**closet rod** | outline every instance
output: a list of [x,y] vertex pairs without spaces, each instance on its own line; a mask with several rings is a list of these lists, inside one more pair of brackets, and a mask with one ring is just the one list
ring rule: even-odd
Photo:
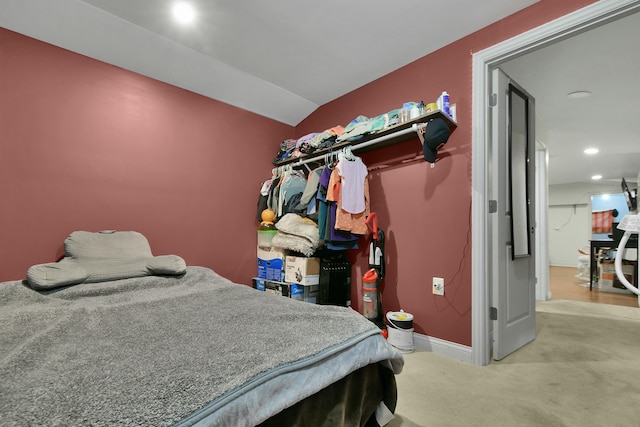
[[[352,150],[353,151],[391,139],[400,136],[414,132],[418,133],[419,127],[419,123],[414,123],[411,127],[395,132],[361,143],[350,146]],[[302,159],[292,163],[292,166],[297,166],[318,161],[324,159],[328,153],[324,153],[326,154],[316,156],[309,158]],[[345,145],[337,150],[339,150],[350,145]]]

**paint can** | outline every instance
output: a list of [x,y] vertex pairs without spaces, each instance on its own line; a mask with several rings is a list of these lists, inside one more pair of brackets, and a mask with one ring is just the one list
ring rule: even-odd
[[398,350],[404,353],[410,353],[414,351],[413,330],[413,315],[403,311],[398,312],[388,312],[386,316],[388,324],[388,342]]
[[402,311],[396,312],[387,312],[387,315],[386,315],[388,323],[395,328],[400,329],[409,329],[413,328],[413,315],[409,313],[405,312],[401,310]]

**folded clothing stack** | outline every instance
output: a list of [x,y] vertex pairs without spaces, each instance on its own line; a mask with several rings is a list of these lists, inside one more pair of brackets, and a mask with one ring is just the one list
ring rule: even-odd
[[312,256],[320,244],[318,226],[312,221],[293,213],[286,213],[275,225],[279,232],[273,237],[272,246],[294,251],[302,254],[306,256]]

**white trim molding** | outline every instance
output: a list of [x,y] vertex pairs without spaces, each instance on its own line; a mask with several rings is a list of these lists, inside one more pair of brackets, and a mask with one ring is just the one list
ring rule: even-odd
[[421,351],[426,351],[468,363],[472,363],[472,352],[470,347],[421,334],[415,333],[414,331],[413,341],[414,339],[414,349]]

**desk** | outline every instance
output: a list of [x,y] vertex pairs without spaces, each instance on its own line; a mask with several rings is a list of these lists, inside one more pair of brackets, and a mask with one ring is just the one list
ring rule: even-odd
[[[590,240],[590,284],[589,289],[592,290],[593,284],[594,275],[596,271],[596,267],[597,263],[596,259],[597,253],[600,248],[604,248],[617,249],[619,242],[612,239],[608,239],[606,240]],[[638,248],[638,238],[630,238],[625,246],[627,248]],[[638,255],[640,256],[640,252]],[[637,269],[637,263],[636,266]]]

